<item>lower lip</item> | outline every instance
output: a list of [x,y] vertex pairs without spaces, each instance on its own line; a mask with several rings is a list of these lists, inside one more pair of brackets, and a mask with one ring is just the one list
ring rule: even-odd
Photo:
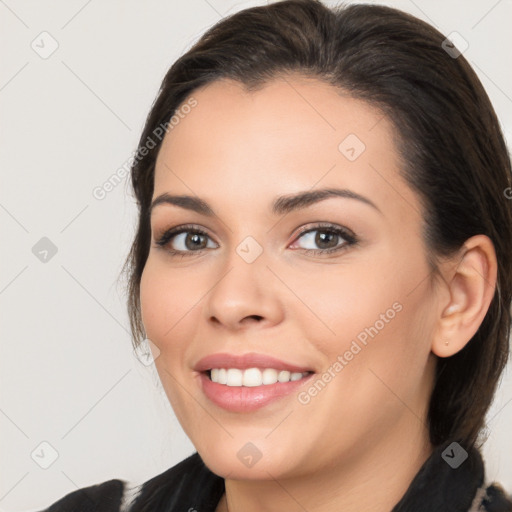
[[289,395],[295,391],[310,379],[315,374],[311,374],[299,380],[253,387],[239,386],[229,386],[213,382],[206,373],[200,373],[200,380],[202,389],[204,393],[213,403],[222,408],[234,412],[250,412],[261,408],[279,399]]

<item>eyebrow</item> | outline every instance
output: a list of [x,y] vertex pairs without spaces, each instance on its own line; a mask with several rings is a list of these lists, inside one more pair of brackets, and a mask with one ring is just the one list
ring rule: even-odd
[[[274,201],[272,205],[272,213],[275,215],[283,215],[298,210],[303,209],[309,206],[332,197],[337,197],[357,200],[370,206],[382,214],[381,210],[369,199],[357,193],[347,189],[326,188],[312,191],[306,191],[278,197]],[[155,207],[162,204],[169,204],[193,211],[206,216],[211,217],[216,215],[208,203],[200,198],[186,195],[171,195],[167,193],[163,193],[154,199],[149,210],[149,216]]]

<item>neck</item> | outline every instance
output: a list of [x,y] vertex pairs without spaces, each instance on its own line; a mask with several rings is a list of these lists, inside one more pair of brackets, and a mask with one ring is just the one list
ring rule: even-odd
[[398,503],[422,465],[432,452],[427,430],[415,417],[407,418],[406,424],[389,437],[356,456],[351,458],[351,462],[343,461],[311,475],[295,478],[264,480],[225,480],[226,491],[215,512],[275,512],[285,510],[292,512],[338,512],[342,510],[346,512],[389,512]]

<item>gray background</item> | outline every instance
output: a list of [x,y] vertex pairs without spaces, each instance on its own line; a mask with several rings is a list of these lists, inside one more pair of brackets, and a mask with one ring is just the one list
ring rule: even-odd
[[[123,165],[135,150],[144,120],[169,65],[190,47],[207,28],[229,13],[266,2],[215,0],[166,1],[62,0],[52,2],[0,0],[0,43],[1,171],[0,206],[2,261],[0,268],[1,353],[0,450],[0,511],[39,509],[75,489],[117,477],[139,484],[194,452],[193,444],[184,435],[160,386],[153,366],[145,366],[132,354],[123,286],[115,282],[135,230],[135,209],[126,178],[100,201],[92,193]],[[399,0],[388,2],[436,25],[445,35],[457,30],[469,44],[465,54],[479,75],[496,108],[510,144],[512,120],[511,1]],[[490,479],[498,479],[512,491],[512,381],[510,366],[489,416],[490,436],[484,451]],[[47,237],[58,251],[53,255],[48,242]]]

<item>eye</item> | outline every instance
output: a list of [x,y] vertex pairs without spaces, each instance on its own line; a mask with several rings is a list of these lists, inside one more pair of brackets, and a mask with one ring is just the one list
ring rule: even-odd
[[156,244],[160,247],[166,247],[169,253],[173,255],[181,254],[185,256],[189,253],[198,253],[207,248],[214,248],[218,247],[215,243],[211,244],[207,243],[212,241],[207,233],[193,226],[187,225],[172,228],[166,231],[156,240]]
[[[338,252],[358,243],[358,241],[354,233],[347,229],[340,226],[328,224],[310,226],[302,229],[294,244],[300,241],[299,249],[311,254],[325,254]],[[219,246],[212,241],[209,235],[204,231],[193,225],[182,225],[168,230],[161,234],[156,241],[157,246],[165,248],[167,252],[174,256],[180,256],[184,257],[200,253],[207,249],[214,249]],[[319,248],[310,247],[315,245]],[[295,248],[293,245],[289,247]]]
[[329,224],[325,224],[307,228],[301,232],[300,236],[296,239],[303,243],[298,247],[309,253],[318,254],[323,254],[337,252],[357,243],[357,238],[352,232],[345,228]]

